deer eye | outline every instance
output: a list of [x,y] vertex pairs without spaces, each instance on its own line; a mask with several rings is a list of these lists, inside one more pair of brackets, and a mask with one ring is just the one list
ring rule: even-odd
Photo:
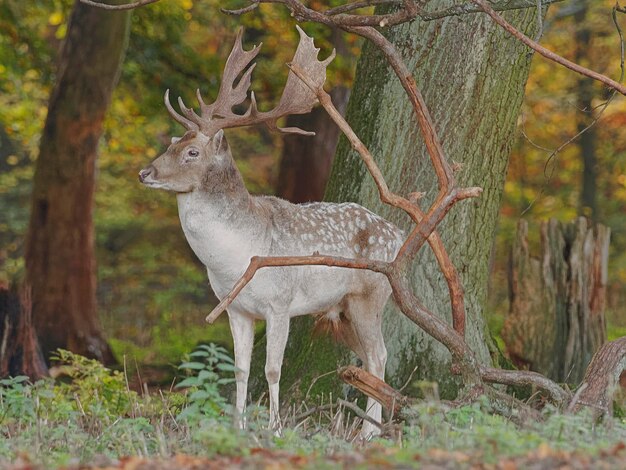
[[187,149],[184,157],[184,161],[186,162],[195,159],[199,156],[199,150],[195,148],[191,148]]

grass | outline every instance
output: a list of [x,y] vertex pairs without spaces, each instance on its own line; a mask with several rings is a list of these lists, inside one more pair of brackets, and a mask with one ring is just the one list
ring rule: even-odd
[[332,401],[321,401],[315,406],[300,404],[282,412],[287,427],[280,438],[267,431],[268,415],[266,407],[252,404],[247,412],[248,429],[242,432],[234,426],[231,408],[223,394],[223,387],[232,380],[233,363],[224,349],[213,344],[199,347],[180,367],[181,381],[174,391],[139,394],[129,389],[126,377],[120,372],[108,370],[98,363],[64,351],[58,352],[64,379],[47,379],[31,384],[24,376],[0,381],[0,467],[4,468],[19,457],[43,468],[86,465],[96,461],[114,463],[123,456],[168,459],[183,455],[201,458],[288,459],[291,465],[315,468],[345,466],[345,458],[358,467],[366,467],[371,464],[401,465],[439,455],[460,459],[469,458],[491,463],[545,449],[595,456],[626,441],[626,421],[617,418],[596,424],[587,414],[563,415],[547,408],[544,421],[520,427],[500,416],[494,415],[485,402],[451,409],[437,402],[419,404],[412,421],[391,426],[389,435],[364,445],[355,440],[361,420],[342,407],[329,405]]

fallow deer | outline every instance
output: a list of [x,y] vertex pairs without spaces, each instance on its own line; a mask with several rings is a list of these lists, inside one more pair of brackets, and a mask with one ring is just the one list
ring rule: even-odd
[[[275,131],[305,133],[299,128],[278,129],[276,121],[283,116],[309,112],[317,101],[315,95],[291,71],[278,106],[269,112],[258,111],[253,91],[250,106],[243,115],[236,114],[232,108],[246,101],[252,71],[255,65],[250,63],[258,53],[260,45],[249,51],[243,51],[240,31],[225,67],[218,96],[214,104],[206,105],[197,92],[201,113],[197,114],[179,99],[181,114],[175,111],[169,101],[169,89],[165,95],[165,104],[172,117],[188,130],[182,138],[173,140],[167,151],[139,173],[139,179],[146,186],[176,192],[182,229],[191,248],[207,269],[209,281],[217,297],[222,300],[244,272],[253,256],[291,256],[319,254],[352,258],[366,258],[389,261],[394,259],[403,241],[403,233],[395,226],[361,206],[353,203],[310,203],[296,205],[275,197],[249,195],[234,161],[222,129],[263,123]],[[392,291],[385,276],[371,271],[320,266],[266,268],[258,272],[227,309],[234,345],[236,372],[236,408],[242,417],[246,402],[255,320],[266,320],[267,350],[265,373],[269,386],[271,427],[280,432],[279,385],[284,352],[291,318],[301,315],[316,315],[321,322],[328,322],[362,361],[366,370],[383,380],[387,355],[381,331],[382,311]],[[324,84],[327,64],[332,60],[334,53],[324,61],[317,61],[318,51],[312,41],[299,27],[300,41],[293,61],[320,86]],[[367,408],[368,415],[381,422],[381,405],[369,398]],[[365,438],[380,432],[377,427],[366,421],[361,431]]]

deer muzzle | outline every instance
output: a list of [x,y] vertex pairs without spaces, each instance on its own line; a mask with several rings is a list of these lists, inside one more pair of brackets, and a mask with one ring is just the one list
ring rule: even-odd
[[151,165],[141,170],[138,175],[139,180],[141,183],[145,183],[148,177],[152,176],[153,178],[155,171],[153,170],[155,170],[153,166]]

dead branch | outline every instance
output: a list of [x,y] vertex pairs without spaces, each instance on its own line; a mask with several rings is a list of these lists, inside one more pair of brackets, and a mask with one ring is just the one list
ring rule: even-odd
[[314,255],[310,256],[266,257],[253,256],[248,267],[244,273],[231,290],[209,314],[206,318],[206,321],[211,324],[219,317],[234,300],[241,291],[252,279],[257,271],[262,268],[267,267],[306,266],[318,265],[334,267],[339,267],[355,269],[364,269],[385,274],[389,268],[390,264],[382,261],[366,259],[355,259],[327,256]]
[[119,4],[119,5],[103,3],[91,0],[79,0],[81,3],[95,7],[104,9],[109,10],[128,10],[133,9],[150,4],[158,2],[160,0],[139,0],[131,3],[125,4]]
[[471,0],[477,5],[499,25],[510,34],[529,47],[544,57],[565,67],[580,74],[601,82],[609,88],[614,90],[626,96],[626,86],[615,81],[604,75],[572,62],[542,46],[525,35],[510,24],[483,0]]
[[[334,106],[330,97],[322,88],[315,85],[298,69],[291,64],[290,67],[294,73],[310,87],[314,90],[320,103],[349,140],[355,150],[359,153],[376,184],[382,202],[399,208],[405,211],[418,226],[426,216],[418,205],[418,201],[413,202],[391,192],[388,187],[372,155]],[[459,276],[439,236],[435,231],[431,230],[430,234],[425,238],[421,238],[422,243],[427,239],[434,253],[446,280],[450,294],[454,329],[464,336],[465,329],[465,314],[464,295]],[[427,111],[421,123],[424,135],[433,135],[431,151],[431,161],[439,168],[440,184],[448,185],[453,182],[447,177],[453,173],[446,161],[440,146],[430,118]],[[421,113],[426,107],[422,100],[416,97],[421,97],[414,80],[405,82],[405,90],[409,90],[416,99],[412,101],[416,114]],[[393,47],[383,36],[372,35],[378,43],[385,45],[387,50],[391,51],[393,57],[391,61],[396,64],[404,64]],[[405,253],[407,259],[418,251],[421,246],[416,234],[412,234],[410,238],[412,246],[411,251],[407,253],[403,246],[401,252]],[[410,76],[409,72],[398,65],[398,76]],[[471,188],[475,193],[473,197],[478,196],[481,188]],[[442,196],[437,198],[435,206],[443,202]]]

